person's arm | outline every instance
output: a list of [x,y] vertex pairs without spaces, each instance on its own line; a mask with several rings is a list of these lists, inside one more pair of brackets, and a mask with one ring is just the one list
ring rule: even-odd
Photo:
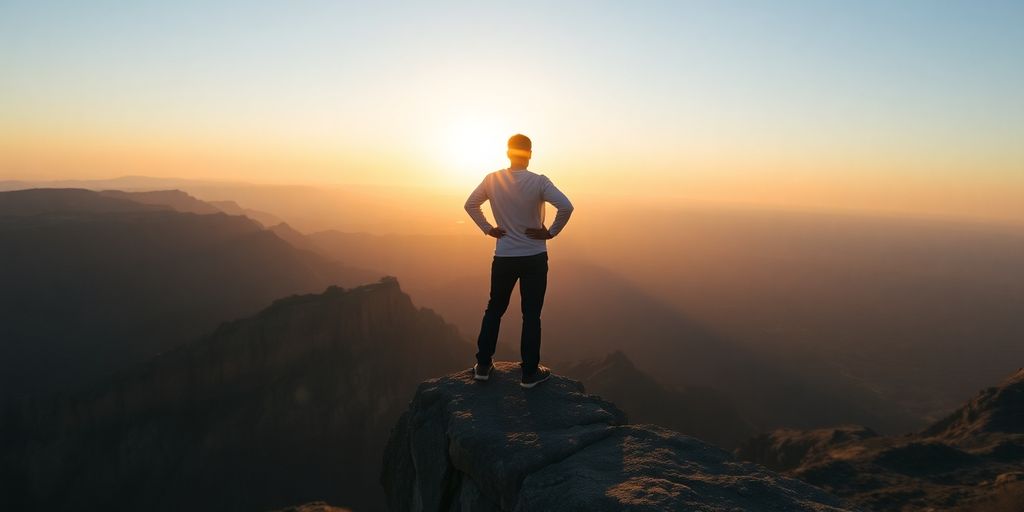
[[485,216],[481,207],[483,203],[489,199],[487,195],[485,184],[487,179],[486,177],[470,195],[465,204],[465,209],[471,218],[484,234],[498,238],[505,233],[502,229],[496,228],[489,223]]
[[573,206],[570,201],[549,179],[545,178],[545,182],[542,189],[543,199],[554,206],[557,211],[555,218],[548,231],[552,237],[557,236],[562,230],[568,222],[573,212]]

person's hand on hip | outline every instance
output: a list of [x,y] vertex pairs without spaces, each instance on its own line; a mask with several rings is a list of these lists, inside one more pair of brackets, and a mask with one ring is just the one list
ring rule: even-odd
[[542,228],[529,228],[525,230],[525,233],[528,238],[539,240],[545,240],[553,238],[553,235],[549,232],[547,228],[542,226]]

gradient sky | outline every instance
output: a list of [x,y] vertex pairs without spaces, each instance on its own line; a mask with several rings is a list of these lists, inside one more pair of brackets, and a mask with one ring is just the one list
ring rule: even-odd
[[271,182],[360,183],[472,188],[484,172],[502,167],[504,138],[518,130],[535,139],[535,168],[576,190],[772,204],[915,211],[1024,219],[1024,1],[781,2],[499,2],[126,2],[0,1],[0,178],[35,179],[110,177],[131,174]]

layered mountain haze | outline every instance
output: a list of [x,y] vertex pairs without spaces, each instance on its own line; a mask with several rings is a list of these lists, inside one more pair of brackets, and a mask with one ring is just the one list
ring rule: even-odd
[[[79,188],[99,191],[116,190],[139,192],[166,190],[181,190],[228,213],[235,214],[243,213],[267,226],[284,221],[305,232],[339,229],[349,232],[458,234],[465,233],[461,205],[465,198],[462,193],[446,189],[412,186],[387,186],[266,184],[141,176],[124,176],[111,179],[36,181],[0,180],[0,191],[34,188]],[[241,213],[225,201],[244,206]]]
[[[716,365],[704,364],[716,352],[732,365],[741,360],[756,360],[756,367],[785,375],[791,382],[775,401],[749,397],[749,418],[765,428],[788,425],[806,428],[851,422],[869,424],[886,434],[917,430],[945,415],[993,377],[1011,370],[1024,355],[1019,312],[1024,305],[1024,228],[944,219],[713,207],[607,207],[592,212],[580,201],[580,215],[551,245],[551,276],[543,329],[559,341],[545,345],[545,353],[562,360],[601,356],[620,348],[642,368],[666,382],[722,388],[736,383],[765,381],[738,373],[735,380],[720,378]],[[492,241],[470,230],[466,237],[419,234],[376,235],[327,231],[307,235],[328,253],[356,265],[378,264],[400,277],[417,299],[444,314],[468,336],[475,335],[487,296],[487,277]],[[516,347],[518,331],[514,304],[499,346]],[[831,395],[832,400],[803,406],[785,395],[810,393]],[[643,219],[637,226],[625,219]]]
[[[314,252],[339,261],[347,261],[347,258],[340,258],[328,251],[324,249],[313,240],[293,228],[288,224],[284,222],[279,223],[268,226],[268,229],[280,238],[295,247],[307,251]],[[385,266],[378,262],[373,267]]]
[[134,194],[54,189],[0,192],[0,277],[5,289],[0,301],[0,318],[5,334],[0,342],[0,399],[32,393],[62,390],[143,360],[205,333],[224,320],[252,313],[278,297],[319,290],[334,284],[352,285],[377,279],[378,274],[349,267],[314,253],[297,249],[248,218],[217,213],[180,213],[173,206],[200,209],[201,204],[179,192],[145,193],[141,203]]
[[[585,260],[573,260],[556,248],[551,253],[549,284],[544,313],[544,357],[556,361],[575,361],[621,351],[644,370],[672,387],[698,386],[729,397],[751,424],[763,429],[784,425],[807,427],[855,421],[899,432],[917,426],[919,420],[893,403],[880,399],[876,392],[840,374],[815,369],[794,361],[790,351],[776,354],[717,335],[714,330],[645,290],[623,274]],[[486,300],[491,243],[476,237],[348,234],[334,231],[311,234],[307,237],[330,254],[357,265],[375,264],[396,275],[408,276],[409,288],[418,301],[442,313],[469,338],[475,337]],[[519,333],[518,305],[511,305],[502,326],[498,354],[505,358],[516,359]]]
[[128,192],[117,190],[104,190],[99,193],[104,196],[119,198],[138,203],[166,207],[182,213],[191,213],[207,215],[221,213],[228,213],[211,204],[197,199],[181,190],[163,190]]
[[[280,187],[138,178],[139,188],[114,189],[135,179],[86,183],[95,190],[49,188],[0,193],[0,277],[6,288],[0,303],[0,387],[4,509],[271,509],[321,501],[354,510],[383,510],[385,498],[374,480],[385,438],[419,381],[469,367],[486,297],[493,240],[453,221],[465,212],[440,212],[429,196],[402,209],[368,216],[396,198],[355,188]],[[638,508],[700,502],[681,490],[694,484],[679,466],[699,464],[698,481],[710,476],[738,493],[769,481],[764,500],[794,495],[788,479],[736,466],[712,444],[834,492],[854,508],[889,510],[987,506],[1014,499],[1021,465],[1019,374],[957,410],[976,385],[1019,365],[1024,268],[1024,232],[1012,227],[934,220],[737,209],[681,208],[589,211],[584,199],[579,216],[552,244],[542,360],[633,420],[661,427],[607,424],[614,434],[596,450],[578,452],[568,480],[539,468],[528,493],[512,495],[461,467],[446,480],[441,501],[544,508],[579,490],[579,503],[613,508],[631,493]],[[498,359],[518,361],[519,313],[515,296],[502,324]],[[745,501],[716,486],[702,503],[728,508]],[[844,505],[804,491],[811,507]],[[348,289],[384,275],[399,276],[407,297],[394,280]],[[679,494],[659,495],[657,480],[668,479]],[[404,227],[397,221],[417,209],[424,214]],[[667,459],[645,459],[646,451],[677,454]]]
[[[749,420],[763,429],[786,426],[810,428],[842,423],[868,424],[886,434],[916,430],[940,418],[995,375],[1009,371],[1022,356],[1021,325],[1016,319],[1024,291],[1024,229],[950,220],[716,207],[638,207],[612,203],[594,211],[585,197],[578,202],[583,213],[552,245],[550,291],[545,312],[545,333],[560,341],[545,344],[545,354],[560,361],[597,357],[623,349],[638,366],[668,384],[709,386],[732,396]],[[381,275],[398,275],[419,303],[439,311],[471,339],[476,334],[487,293],[487,276],[492,242],[463,223],[460,197],[450,197],[441,209],[441,194],[413,193],[409,202],[399,200],[407,191],[396,189],[289,187],[132,177],[71,184],[105,190],[116,184],[135,191],[175,186],[209,200],[231,198],[248,207],[254,203],[288,223],[274,223],[270,229],[296,247]],[[749,367],[787,376],[775,399],[747,394],[742,385],[764,392],[762,375],[747,375]],[[502,357],[514,357],[519,332],[514,305],[501,333]],[[738,369],[730,379],[720,378],[721,362]],[[821,399],[787,399],[793,392],[820,395]],[[329,225],[345,229],[367,229],[367,233],[315,229]],[[416,207],[415,213],[386,206],[398,203]],[[642,225],[629,225],[626,219],[642,219]]]
[[[144,202],[133,201],[119,194],[110,195],[79,189],[27,189],[0,193],[0,215],[26,220],[33,217],[60,214],[68,215],[81,214],[99,214],[130,213],[174,210],[168,205],[156,205]],[[9,224],[13,219],[7,219]]]
[[0,508],[12,510],[264,510],[320,500],[361,510],[382,510],[382,499],[375,477],[388,430],[405,408],[411,392],[422,379],[464,368],[469,350],[452,327],[431,311],[416,308],[393,278],[349,290],[332,288],[321,294],[283,298],[253,317],[227,323],[202,340],[180,347],[84,391],[50,399],[37,399],[5,414]]
[[260,223],[266,227],[272,226],[283,223],[281,219],[272,214],[258,210],[243,207],[234,201],[226,200],[207,200],[206,203],[230,215],[240,215],[248,217]]
[[238,216],[245,216],[257,222],[263,226],[268,227],[283,223],[280,219],[268,213],[243,207],[233,201],[202,201],[181,190],[171,189],[173,190],[141,190],[137,191],[101,190],[100,193],[105,196],[122,198],[138,203],[169,207],[174,210],[185,213],[209,214],[222,213]]

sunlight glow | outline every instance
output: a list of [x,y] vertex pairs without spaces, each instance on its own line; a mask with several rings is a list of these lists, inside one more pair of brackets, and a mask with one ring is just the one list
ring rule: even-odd
[[487,173],[501,168],[507,165],[505,153],[507,138],[513,134],[501,128],[496,122],[479,119],[464,119],[450,125],[446,132],[439,156],[450,171],[452,180],[465,183],[479,181]]

